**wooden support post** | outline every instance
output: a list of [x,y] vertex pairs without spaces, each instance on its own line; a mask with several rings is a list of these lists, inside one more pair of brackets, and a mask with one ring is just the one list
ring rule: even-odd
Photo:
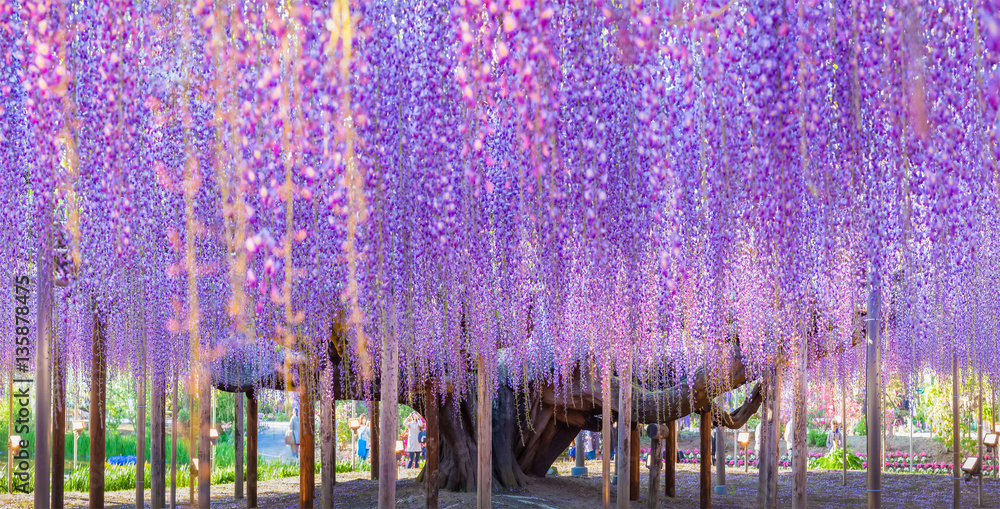
[[605,363],[602,369],[602,487],[602,505],[603,509],[610,509],[611,448],[612,444],[611,421],[611,413],[610,369],[609,362],[606,357]]
[[650,454],[650,466],[649,473],[648,496],[646,505],[648,509],[660,509],[660,474],[663,462],[663,445],[669,438],[669,434],[667,426],[660,424],[650,424],[647,428],[647,436],[651,439]]
[[52,324],[53,295],[54,291],[53,274],[53,207],[50,200],[45,206],[45,217],[38,235],[37,280],[37,303],[35,372],[36,395],[35,399],[34,502],[35,509],[50,509],[50,470],[51,398],[51,349],[53,341]]
[[711,469],[712,465],[711,446],[711,435],[712,431],[711,426],[712,420],[710,408],[701,410],[700,415],[700,477],[699,490],[700,494],[699,505],[700,509],[706,509],[711,507]]
[[207,359],[203,359],[197,369],[201,370],[200,380],[198,382],[199,395],[200,399],[198,408],[199,418],[199,434],[198,457],[199,462],[198,475],[198,509],[210,509],[211,499],[211,473],[212,469],[210,431],[212,424],[212,391],[211,376]]
[[676,498],[676,464],[678,448],[677,439],[677,420],[672,420],[667,423],[667,434],[665,452],[666,459],[664,484],[665,488],[665,495],[670,498]]
[[166,409],[164,380],[163,368],[154,366],[151,379],[152,383],[151,392],[151,486],[150,501],[151,509],[164,509],[166,501],[165,472],[166,461],[165,424],[165,413]]
[[258,433],[258,403],[256,394],[252,392],[247,394],[247,508],[252,509],[257,507],[257,473],[258,455],[257,451]]
[[767,375],[769,379],[765,379],[765,400],[763,410],[761,432],[762,436],[758,466],[759,471],[758,486],[758,508],[763,509],[775,509],[777,505],[777,484],[778,470],[777,466],[778,448],[778,435],[780,408],[781,369],[774,367]]
[[107,340],[104,321],[97,311],[95,311],[93,329],[92,352],[92,365],[90,395],[90,432],[89,509],[104,509],[105,475],[104,469],[106,452],[105,447],[106,395],[107,378],[106,363]]
[[380,397],[381,395],[379,450],[379,476],[378,509],[396,509],[395,493],[397,474],[397,458],[395,448],[398,421],[398,345],[394,327],[390,332],[383,336],[382,344],[381,377]]
[[300,479],[299,505],[300,509],[312,509],[314,505],[315,493],[315,417],[313,391],[314,377],[312,371],[308,369],[300,373],[301,392],[300,397],[300,417],[299,421],[300,433],[300,446],[299,450],[300,468],[299,481]]
[[841,404],[842,414],[841,427],[843,456],[842,460],[843,476],[843,486],[847,486],[847,466],[848,434],[847,436],[848,428],[846,418],[846,380],[842,380],[841,384],[842,392],[842,399]]
[[425,482],[425,491],[426,509],[439,509],[439,484],[440,480],[439,471],[439,408],[433,381],[428,380],[425,385],[425,410],[426,432],[426,457],[424,474]]
[[879,321],[881,301],[878,275],[873,275],[867,306],[866,321],[866,366],[867,432],[868,509],[879,509],[881,504],[881,478],[882,454],[881,437],[882,432],[880,395],[881,391],[879,382],[880,374]]
[[492,404],[490,381],[487,371],[486,360],[482,357],[478,357],[477,362],[478,381],[477,386],[478,391],[477,398],[477,509],[487,509],[491,508],[492,478]]
[[985,471],[985,464],[983,460],[983,433],[982,429],[983,425],[983,392],[982,373],[980,369],[979,378],[979,393],[978,410],[977,433],[977,456],[980,460],[982,469],[979,476],[978,483],[978,506],[983,507],[983,471]]
[[172,404],[172,424],[171,447],[171,480],[170,491],[171,509],[177,509],[177,497],[176,499],[177,485],[177,423],[179,408],[179,400],[178,396],[179,386],[178,374],[174,372],[174,382]]
[[371,480],[379,480],[380,466],[379,462],[380,458],[380,418],[379,400],[368,401],[368,406],[370,410],[370,416],[369,420],[370,428],[370,443],[369,447],[370,469]]
[[629,461],[630,465],[629,478],[629,501],[639,500],[640,496],[640,432],[638,423],[633,423],[630,431],[629,450]]
[[53,405],[52,464],[52,495],[51,508],[56,509],[64,509],[65,461],[66,417],[66,382],[65,349],[64,345],[58,341],[53,341],[53,391],[54,401]]
[[336,482],[336,402],[333,389],[334,373],[332,367],[328,365],[321,373],[320,390],[320,424],[321,446],[321,504],[323,509],[333,509],[333,488]]
[[139,352],[138,360],[139,366],[137,393],[136,436],[136,468],[135,492],[136,508],[145,506],[145,488],[144,484],[145,474],[145,445],[146,431],[145,427],[146,417],[146,376],[147,372],[146,363],[146,330],[145,315],[143,311],[140,322],[141,330],[138,348]]
[[620,381],[618,426],[618,438],[617,451],[618,455],[617,468],[617,509],[630,509],[630,490],[631,486],[630,477],[631,462],[628,461],[631,448],[630,442],[632,425],[631,421],[632,403],[632,355],[631,346],[626,354],[626,370],[621,374]]
[[953,399],[952,403],[953,453],[953,509],[959,509],[961,506],[961,489],[960,482],[962,477],[960,451],[961,447],[959,419],[959,377],[957,353],[953,353]]
[[243,444],[245,426],[244,425],[244,393],[235,391],[234,396],[234,496],[235,499],[240,500],[244,498],[244,477],[243,472],[244,442]]
[[807,499],[807,490],[806,486],[808,465],[807,432],[807,391],[808,379],[807,367],[808,357],[807,338],[804,327],[795,351],[793,402],[793,444],[790,452],[793,470],[792,483],[792,509],[806,509]]

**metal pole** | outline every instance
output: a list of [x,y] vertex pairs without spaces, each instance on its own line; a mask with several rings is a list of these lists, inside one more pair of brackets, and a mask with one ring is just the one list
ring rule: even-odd
[[[910,427],[909,450],[909,472],[912,473],[914,460],[913,451],[913,432],[914,410],[913,410],[915,403],[914,393],[916,393],[914,384],[911,383],[908,405],[910,416]],[[911,341],[911,363],[914,363],[915,359],[914,351],[915,347]],[[919,373],[918,375],[918,384],[919,382]]]
[[577,434],[576,443],[575,465],[571,470],[571,475],[577,477],[587,475],[587,469],[584,462],[584,452],[585,448],[584,443],[585,439],[583,429]]
[[[982,373],[980,369],[979,378],[979,403],[978,407],[977,442],[977,454],[981,465],[983,465],[982,461],[983,459],[983,433],[982,429],[983,423],[983,394]],[[983,506],[983,478],[982,471],[980,471],[978,486],[978,505]]]
[[958,383],[959,378],[958,373],[958,368],[957,353],[953,353],[953,409],[952,431],[953,445],[953,509],[960,509],[960,482],[961,478],[960,451],[960,436],[959,432],[958,407],[959,394]]
[[867,464],[868,478],[868,509],[879,509],[881,505],[882,486],[881,481],[881,414],[879,378],[880,372],[879,323],[881,300],[879,275],[873,272],[870,292],[867,304],[866,323],[867,327],[866,356],[866,388],[867,410],[867,446],[868,460]]
[[52,240],[52,211],[47,209],[39,237],[37,264],[37,313],[36,332],[37,336],[36,359],[35,439],[34,508],[39,509],[50,509],[50,446],[51,424],[51,375],[50,371],[52,338],[53,267]]
[[137,407],[136,430],[137,434],[136,449],[136,478],[135,485],[136,507],[143,507],[144,503],[145,444],[146,390],[146,370],[145,347],[146,333],[145,312],[142,310],[141,321],[141,332],[139,346],[139,368],[137,394]]
[[842,419],[841,423],[842,441],[843,469],[843,486],[847,486],[847,430],[846,407],[846,379],[841,381],[842,395]]
[[174,382],[172,404],[172,410],[171,447],[171,482],[170,491],[171,509],[177,509],[177,503],[176,499],[177,491],[177,427],[178,405],[178,377],[175,369],[174,376]]

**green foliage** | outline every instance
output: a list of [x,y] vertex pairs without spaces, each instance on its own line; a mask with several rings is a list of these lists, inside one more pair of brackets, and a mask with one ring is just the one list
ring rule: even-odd
[[859,419],[855,427],[853,434],[856,436],[867,436],[867,425],[866,416],[862,415]]
[[[5,462],[0,468],[0,479],[4,480],[0,484],[0,493],[8,493],[8,488],[6,480],[8,475],[7,466]],[[27,471],[29,476],[28,481],[28,493],[33,492],[35,483],[34,467],[32,465]],[[15,493],[20,493],[21,491],[15,486]],[[15,473],[18,472],[15,465]]]
[[[105,471],[105,491],[112,491],[131,490],[135,489],[135,465],[125,466],[106,466]],[[260,461],[258,468],[258,479],[262,481],[266,480],[299,476],[299,463],[287,463],[274,460],[272,461]],[[66,491],[85,492],[89,490],[89,467],[82,467],[70,474],[65,485]],[[212,484],[217,485],[235,482],[235,468],[231,465],[227,467],[218,467],[212,471]],[[177,484],[179,488],[188,487],[190,482],[190,472],[187,464],[179,465],[177,471]],[[145,487],[150,489],[151,477],[151,468],[145,468]],[[315,466],[315,472],[320,472],[321,466],[318,462]],[[171,474],[168,466],[166,473],[169,482]],[[244,478],[246,478],[246,465],[244,465]],[[3,491],[7,487],[3,482]],[[341,465],[337,464],[340,472]]]
[[341,461],[336,464],[336,472],[338,473],[357,472],[370,471],[371,469],[369,461],[357,462],[353,467],[350,461]]
[[827,445],[827,435],[823,430],[814,428],[810,428],[807,433],[807,441],[809,446],[824,447]]
[[[842,469],[844,464],[843,459],[843,450],[839,448],[835,448],[822,457],[810,460],[808,467],[811,469],[828,469],[835,470]],[[862,469],[862,459],[853,453],[847,452],[847,461],[848,469],[853,470],[858,470]]]

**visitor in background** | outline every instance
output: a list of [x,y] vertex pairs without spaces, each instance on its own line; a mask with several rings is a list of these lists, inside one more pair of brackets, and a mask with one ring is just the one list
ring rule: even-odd
[[794,432],[794,419],[790,417],[785,427],[784,438],[786,448],[786,452],[790,452],[793,448]]
[[755,454],[758,459],[760,458],[761,447],[762,441],[762,421],[759,421],[755,428],[754,437],[755,443],[754,448]]
[[406,445],[406,450],[408,457],[407,468],[419,468],[419,459],[422,448],[419,438],[422,427],[420,420],[415,413],[411,413],[407,418],[404,423],[407,429],[408,439]]
[[289,427],[294,445],[289,444],[293,454],[293,457],[298,457],[299,453],[300,436],[299,415],[299,409],[295,407],[293,415],[289,423]]
[[574,439],[571,444],[568,450],[568,453],[570,460],[575,460],[576,455],[577,447],[576,439]]
[[829,441],[831,444],[831,450],[837,449],[843,447],[843,434],[837,421],[833,421],[832,426],[833,426]]
[[358,455],[361,461],[367,460],[368,454],[368,444],[370,437],[370,427],[364,414],[359,417],[360,426],[358,432],[358,447],[357,449]]
[[617,421],[612,421],[611,438],[611,443],[610,445],[611,455],[610,459],[613,461],[615,457],[617,445]]
[[591,434],[589,431],[585,431],[583,440],[584,454],[584,460],[591,460],[595,459],[595,454],[594,447],[593,443],[591,439]]
[[597,433],[588,430],[587,435],[587,460],[597,460]]

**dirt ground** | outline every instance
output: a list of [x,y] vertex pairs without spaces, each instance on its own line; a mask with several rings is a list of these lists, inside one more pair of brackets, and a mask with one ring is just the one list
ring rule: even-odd
[[[494,493],[491,500],[494,508],[588,509],[600,507],[600,461],[587,462],[591,475],[585,478],[559,476],[536,480],[524,489]],[[932,475],[883,474],[883,508],[930,508],[951,507],[952,485],[949,476]],[[840,471],[810,471],[808,475],[808,501],[811,508],[863,507],[867,491],[865,473],[861,471],[848,472],[848,486],[843,486]],[[361,474],[341,474],[334,490],[334,506],[340,508],[370,509],[376,506],[378,484]],[[712,503],[716,508],[755,508],[757,498],[757,472],[727,469],[727,495],[713,494]],[[289,509],[298,508],[298,478],[260,482],[258,505],[262,508]],[[697,465],[678,464],[677,499],[661,498],[661,508],[697,507],[699,499]],[[424,507],[423,485],[414,480],[418,470],[400,469],[396,490],[397,509],[415,509]],[[439,506],[443,509],[475,509],[475,494],[441,491]],[[212,487],[213,508],[244,508],[245,500],[233,500],[233,485]],[[984,486],[984,505],[991,508],[1000,505],[1000,479],[986,479]],[[106,493],[107,508],[133,508],[134,491]],[[779,477],[779,507],[790,507],[791,475],[783,470]],[[32,508],[31,495],[15,497],[0,494],[0,508]],[[961,483],[962,507],[977,507],[976,481],[966,483]],[[66,508],[86,508],[88,503],[86,493],[66,493]],[[633,509],[645,508],[648,497],[648,478],[644,468],[641,477],[640,500],[630,503]],[[189,507],[186,489],[178,489],[180,507]],[[566,461],[555,465],[564,476],[572,465]],[[617,492],[613,485],[611,495],[613,505]],[[320,491],[317,484],[316,492],[318,508]]]

